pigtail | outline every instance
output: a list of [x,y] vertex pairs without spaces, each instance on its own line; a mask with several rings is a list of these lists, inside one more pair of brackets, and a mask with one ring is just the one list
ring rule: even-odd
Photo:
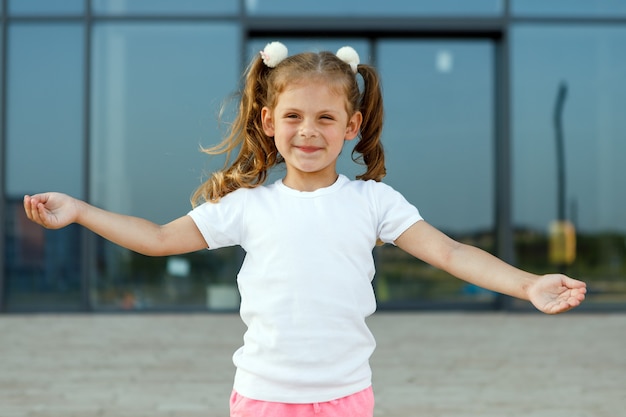
[[[269,169],[279,162],[277,153],[273,140],[265,135],[262,125],[261,111],[265,104],[267,93],[267,77],[269,69],[263,62],[262,57],[257,57],[250,65],[245,73],[244,86],[242,90],[239,105],[239,110],[227,136],[222,142],[215,146],[208,148],[203,148],[202,152],[211,155],[226,154],[226,160],[223,169],[212,174],[193,194],[191,200],[193,207],[204,201],[209,202],[216,202],[225,195],[240,188],[253,188],[264,183],[267,178]],[[232,156],[236,151],[237,155],[233,160]]]
[[[383,106],[379,77],[373,67],[359,64],[358,54],[350,47],[341,48],[336,55],[329,52],[303,53],[287,58],[287,48],[278,41],[267,45],[260,55],[253,60],[246,72],[237,115],[226,138],[216,146],[201,150],[208,155],[226,154],[226,161],[223,169],[212,174],[194,193],[191,200],[193,207],[202,202],[216,202],[229,193],[240,188],[253,188],[261,185],[265,182],[272,167],[284,161],[277,151],[273,138],[267,136],[263,129],[261,114],[263,107],[274,109],[279,94],[292,82],[313,77],[320,77],[342,88],[346,94],[349,112],[360,111],[363,116],[359,140],[352,153],[352,160],[367,167],[366,171],[356,179],[380,181],[385,175],[384,153],[380,139],[383,122]],[[355,76],[357,72],[362,75],[364,87],[361,93]]]
[[366,165],[367,169],[365,173],[357,176],[357,179],[381,181],[386,174],[383,148],[380,137],[382,132],[384,115],[382,93],[378,74],[373,67],[366,65],[358,65],[358,72],[363,77],[364,85],[359,108],[363,116],[363,121],[361,126],[360,139],[352,151],[352,158],[355,162]]

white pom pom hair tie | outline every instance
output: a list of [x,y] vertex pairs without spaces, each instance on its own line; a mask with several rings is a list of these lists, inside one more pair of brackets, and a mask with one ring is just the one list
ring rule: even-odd
[[260,52],[262,59],[267,67],[274,68],[288,56],[288,50],[286,46],[280,42],[271,42],[266,45],[264,49]]
[[360,62],[359,56],[357,52],[353,48],[349,46],[344,46],[337,51],[336,56],[343,61],[350,65],[352,70],[356,75],[357,69]]
[[[274,68],[282,62],[288,55],[288,50],[286,46],[280,42],[275,41],[267,44],[264,49],[260,53],[261,57],[265,65],[270,68]],[[358,53],[350,46],[344,46],[337,51],[336,56],[345,63],[349,64],[353,72],[356,74],[360,61]]]

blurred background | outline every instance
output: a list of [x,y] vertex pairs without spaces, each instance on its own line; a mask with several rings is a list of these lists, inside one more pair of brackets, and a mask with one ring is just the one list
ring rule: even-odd
[[[294,53],[309,50],[335,50],[347,44],[357,49],[362,62],[376,65],[382,77],[386,117],[383,137],[387,158],[387,182],[406,196],[429,222],[455,238],[487,250],[520,267],[538,273],[560,270],[589,283],[589,297],[582,309],[624,310],[626,306],[626,77],[626,1],[606,0],[345,0],[291,1],[283,0],[1,0],[0,14],[0,312],[130,311],[236,311],[239,302],[235,278],[244,255],[238,247],[166,258],[148,258],[113,245],[77,226],[50,232],[30,223],[22,213],[22,195],[49,190],[62,191],[107,209],[163,223],[189,212],[191,192],[224,161],[199,153],[200,147],[218,143],[233,116],[241,74],[250,60],[268,41],[281,40]],[[387,245],[375,249],[377,276],[374,282],[380,309],[528,310],[529,305],[463,283]],[[342,154],[339,170],[352,178],[363,170],[350,159],[350,142]]]

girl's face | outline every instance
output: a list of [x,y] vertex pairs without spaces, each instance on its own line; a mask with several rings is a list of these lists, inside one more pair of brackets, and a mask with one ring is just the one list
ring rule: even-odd
[[358,134],[362,119],[360,111],[350,115],[346,112],[346,97],[323,82],[312,81],[293,84],[281,93],[273,110],[264,107],[261,114],[264,131],[266,135],[273,137],[278,151],[285,160],[287,173],[283,181],[288,187],[303,191],[310,191],[331,185],[337,180],[336,162],[346,140],[354,139]]

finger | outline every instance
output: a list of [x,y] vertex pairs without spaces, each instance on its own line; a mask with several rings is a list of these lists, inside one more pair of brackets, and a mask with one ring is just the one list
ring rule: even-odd
[[36,208],[37,200],[35,197],[29,197],[27,201],[27,205],[26,209],[29,219],[35,222],[39,221],[38,220],[38,213]]
[[29,195],[25,195],[23,201],[23,205],[26,216],[30,219],[31,219],[30,210],[30,197]]
[[582,288],[580,289],[572,290],[572,296],[576,298],[579,302],[581,302],[585,299],[586,295],[586,288]]
[[35,222],[41,225],[41,221],[38,208],[37,209],[38,202],[35,198],[31,198],[30,201],[30,205],[29,209],[30,215],[30,219]]
[[566,312],[580,305],[580,301],[576,299],[571,298],[567,300],[565,300],[555,304],[552,308],[550,312],[550,314],[557,314],[561,313]]
[[40,224],[47,228],[51,228],[52,227],[52,223],[51,222],[52,218],[51,214],[47,208],[46,207],[44,203],[40,202],[36,205],[37,214]]
[[582,291],[586,291],[586,283],[582,281],[566,277],[564,281],[563,282],[568,288],[581,290]]
[[41,225],[46,226],[47,220],[46,222],[47,214],[45,206],[39,199],[35,197],[31,197],[30,202],[30,210],[31,220],[36,223]]

